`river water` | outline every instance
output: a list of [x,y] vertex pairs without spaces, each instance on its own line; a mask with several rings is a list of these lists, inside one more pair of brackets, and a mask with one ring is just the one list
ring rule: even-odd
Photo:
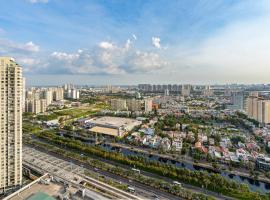
[[114,147],[108,144],[100,144],[102,145],[98,145],[106,150],[116,152],[120,152],[127,156],[132,155],[141,156],[150,160],[157,161],[164,163],[173,165],[177,167],[182,168],[188,169],[193,171],[197,170],[202,171],[206,171],[210,173],[217,173],[230,180],[233,180],[237,182],[246,184],[250,189],[250,190],[259,192],[264,194],[266,193],[270,193],[270,184],[264,182],[241,176],[232,174],[227,172],[219,172],[192,164],[183,162],[177,162],[179,161],[158,157],[160,156],[146,154],[125,148]]

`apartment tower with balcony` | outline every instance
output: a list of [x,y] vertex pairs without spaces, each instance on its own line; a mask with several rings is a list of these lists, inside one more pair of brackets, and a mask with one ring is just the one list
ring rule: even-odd
[[22,69],[12,58],[8,57],[0,57],[0,193],[3,193],[9,190],[17,187],[21,185],[22,181],[22,104],[22,92],[23,88],[22,75]]

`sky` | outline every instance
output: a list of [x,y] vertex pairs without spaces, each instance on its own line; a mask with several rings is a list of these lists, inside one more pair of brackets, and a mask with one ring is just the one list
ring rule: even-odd
[[0,0],[0,56],[11,56],[21,65],[28,85],[56,85],[66,83],[100,85],[151,83],[179,83],[203,84],[226,83],[270,83],[270,0],[145,0]]

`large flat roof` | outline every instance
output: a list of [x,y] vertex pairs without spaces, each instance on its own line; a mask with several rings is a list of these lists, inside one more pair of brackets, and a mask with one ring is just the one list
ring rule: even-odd
[[127,118],[115,117],[105,116],[103,117],[95,118],[90,121],[93,123],[103,125],[119,127],[124,126],[135,123],[138,123],[139,121],[135,119]]
[[108,135],[115,136],[119,136],[118,134],[118,130],[113,128],[109,128],[96,126],[90,129],[91,133],[92,132]]

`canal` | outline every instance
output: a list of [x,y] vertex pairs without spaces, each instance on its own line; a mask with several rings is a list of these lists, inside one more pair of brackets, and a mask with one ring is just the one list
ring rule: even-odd
[[[201,171],[206,171],[209,173],[217,173],[230,180],[233,180],[239,183],[243,183],[247,185],[250,189],[252,191],[263,193],[263,194],[270,193],[270,184],[262,181],[255,180],[252,178],[245,177],[243,176],[235,175],[225,171],[219,172],[218,171],[206,168],[196,165],[184,162],[181,162],[174,160],[160,157],[156,155],[147,154],[133,150],[131,150],[127,148],[111,146],[110,144],[104,144],[104,143],[99,145],[99,146],[108,151],[115,152],[120,152],[124,155],[128,156],[129,155],[134,155],[143,157],[153,161],[156,161],[161,162],[166,164],[170,164],[180,168],[184,168],[189,170],[196,171],[194,170]],[[94,144],[89,143],[92,145]]]

